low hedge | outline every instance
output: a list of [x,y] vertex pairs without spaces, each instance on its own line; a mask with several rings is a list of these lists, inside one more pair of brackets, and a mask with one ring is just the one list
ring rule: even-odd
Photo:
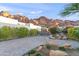
[[76,28],[69,28],[68,31],[67,35],[69,39],[79,40],[79,28],[78,27]]
[[13,32],[11,27],[5,26],[1,28],[0,29],[0,39],[5,39],[6,40],[14,38],[13,37]]
[[38,35],[38,30],[34,29],[31,29],[30,32],[30,36],[34,36]]
[[28,30],[28,29],[24,27],[18,27],[20,28],[15,27],[17,28],[13,27],[6,26],[2,27],[0,29],[0,41],[13,39],[16,38],[20,38],[30,36],[36,36],[38,33],[39,32],[35,29]]
[[16,33],[17,37],[20,37],[18,38],[23,37],[29,36],[29,30],[27,28],[21,27],[20,28],[16,28]]

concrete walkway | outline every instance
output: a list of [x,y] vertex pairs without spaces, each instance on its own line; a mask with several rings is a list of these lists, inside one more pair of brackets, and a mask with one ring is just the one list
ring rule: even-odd
[[55,39],[57,40],[51,40],[59,46],[62,46],[66,44],[72,45],[70,46],[74,49],[75,49],[79,48],[79,42],[78,41],[70,40],[59,40]]
[[20,56],[32,49],[42,44],[44,44],[48,42],[49,41],[51,40],[47,38],[49,37],[47,36],[38,36],[36,37],[29,37],[25,38],[17,39],[6,41],[0,42],[0,56]]

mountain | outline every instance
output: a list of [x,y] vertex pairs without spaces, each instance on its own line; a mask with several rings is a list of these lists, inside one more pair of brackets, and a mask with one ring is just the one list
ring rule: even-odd
[[16,19],[20,22],[27,23],[29,23],[29,18],[25,16],[18,15],[14,15],[14,19]]
[[28,23],[29,22],[29,18],[25,16],[23,16],[19,14],[13,15],[11,14],[7,11],[1,11],[0,14],[0,16],[3,16],[9,18],[15,19],[19,21],[19,22]]
[[79,26],[79,20],[75,21],[65,20],[64,21],[60,19],[50,19],[44,16],[38,17],[40,18],[30,19],[27,17],[19,14],[13,15],[10,13],[6,11],[1,11],[0,14],[0,16],[3,16],[9,18],[18,20],[19,22],[28,23],[32,23],[36,25],[44,26],[48,27],[61,26],[67,26],[71,25],[75,26]]
[[42,16],[41,17],[34,19],[32,19],[33,23],[34,21],[36,25],[47,26],[48,26],[48,24],[50,21],[50,19],[46,18],[48,17]]

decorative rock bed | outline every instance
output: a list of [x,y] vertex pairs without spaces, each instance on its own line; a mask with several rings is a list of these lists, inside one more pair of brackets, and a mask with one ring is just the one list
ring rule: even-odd
[[68,54],[66,52],[58,50],[50,50],[49,52],[49,56],[68,56]]
[[34,56],[79,56],[79,50],[75,49],[72,48],[70,44],[66,43],[65,44],[61,46],[57,45],[57,43],[53,41],[52,41],[48,42],[48,44],[42,45],[41,45],[37,47],[25,54],[23,55],[27,56],[25,55]]

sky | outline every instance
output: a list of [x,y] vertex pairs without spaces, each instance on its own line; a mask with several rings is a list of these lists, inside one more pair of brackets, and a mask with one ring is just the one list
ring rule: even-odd
[[61,11],[62,13],[62,10],[66,7],[67,3],[0,3],[0,11],[5,10],[5,11],[9,11],[11,14],[20,14],[26,16],[31,19],[31,18],[34,19],[32,18],[37,18],[41,16],[45,16],[51,19],[52,17],[52,19],[56,19],[69,20],[79,20],[79,16],[78,18],[79,15],[77,14],[72,15],[67,17],[62,17],[60,14]]

